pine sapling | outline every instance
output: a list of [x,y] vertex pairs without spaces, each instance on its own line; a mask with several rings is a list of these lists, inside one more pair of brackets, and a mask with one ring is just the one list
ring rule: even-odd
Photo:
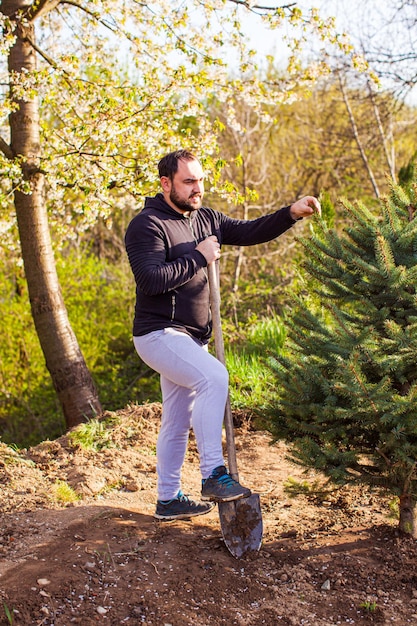
[[416,183],[406,189],[392,184],[390,196],[381,201],[379,214],[375,214],[360,203],[343,203],[348,225],[341,234],[318,219],[311,235],[300,240],[305,249],[304,275],[301,296],[295,299],[284,353],[273,358],[272,365],[276,373],[277,397],[271,410],[274,435],[290,442],[291,457],[300,464],[320,470],[335,483],[366,483],[399,496],[399,527],[404,532],[417,537],[415,510],[417,491],[417,214]]

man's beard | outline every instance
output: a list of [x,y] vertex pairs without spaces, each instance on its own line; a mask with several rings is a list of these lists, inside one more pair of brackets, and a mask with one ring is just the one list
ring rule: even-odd
[[[193,204],[186,200],[181,199],[177,194],[174,186],[173,185],[170,194],[170,199],[173,204],[181,211],[186,212],[197,210],[201,207],[201,195],[199,199],[200,201],[198,205]],[[193,194],[196,195],[198,194]]]

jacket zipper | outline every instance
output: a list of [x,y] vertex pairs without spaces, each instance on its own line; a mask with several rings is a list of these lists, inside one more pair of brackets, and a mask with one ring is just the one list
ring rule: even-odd
[[197,245],[197,241],[193,227],[191,216],[187,218],[188,220],[189,227],[192,235],[194,239],[194,241]]
[[[171,296],[171,321],[175,321],[176,305],[176,296],[174,292]],[[186,218],[188,222],[190,230],[195,242],[197,243],[194,230],[193,227],[191,217],[187,217],[189,218]]]
[[175,294],[172,294],[171,297],[171,321],[174,321],[175,319],[176,301],[176,299]]
[[[197,245],[198,243],[193,226],[191,216],[187,217],[189,218],[185,218],[188,220],[189,227],[192,235],[194,239],[195,244]],[[208,281],[208,277],[207,272],[204,268],[204,273],[206,277],[207,283]],[[208,237],[210,235],[205,235],[205,237]]]
[[[189,224],[190,230],[196,244],[198,243],[195,234],[193,227],[191,216],[187,218]],[[207,271],[204,267],[203,270],[208,284],[208,276]],[[210,324],[208,324],[206,328],[206,332],[208,332],[210,328]],[[211,313],[209,308],[209,321],[211,321]],[[206,235],[207,238],[210,235]]]

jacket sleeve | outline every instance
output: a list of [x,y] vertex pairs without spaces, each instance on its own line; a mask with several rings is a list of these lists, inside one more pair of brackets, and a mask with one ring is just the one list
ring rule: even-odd
[[127,253],[137,286],[144,293],[151,296],[165,293],[181,286],[191,280],[199,270],[207,265],[205,257],[197,250],[190,250],[172,261],[166,261],[167,253],[165,235],[157,220],[150,217],[142,218],[140,213],[130,224],[126,232],[125,243]]
[[248,246],[266,242],[276,238],[292,227],[297,222],[291,217],[290,210],[290,206],[278,210],[274,213],[263,216],[253,220],[237,220],[221,214],[220,228],[222,240],[221,244]]

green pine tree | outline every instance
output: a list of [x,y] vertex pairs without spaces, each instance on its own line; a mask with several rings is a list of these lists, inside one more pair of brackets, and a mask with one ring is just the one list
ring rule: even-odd
[[417,216],[416,183],[406,189],[392,184],[390,196],[382,201],[380,214],[376,215],[360,204],[343,203],[349,226],[340,234],[318,219],[311,235],[300,240],[306,252],[303,292],[295,302],[289,325],[286,353],[273,359],[279,396],[271,410],[274,435],[290,443],[290,454],[296,462],[321,471],[336,483],[362,482],[384,489],[399,496],[400,508],[399,528],[406,533],[416,536],[415,506],[417,494]]

